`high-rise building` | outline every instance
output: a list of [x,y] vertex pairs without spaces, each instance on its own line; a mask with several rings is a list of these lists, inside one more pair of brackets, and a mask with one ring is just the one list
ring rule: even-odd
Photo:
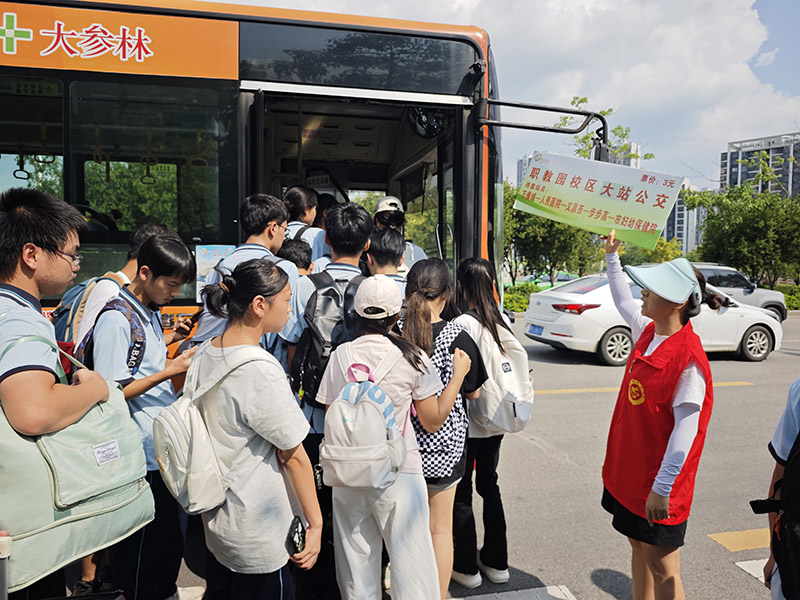
[[533,159],[533,154],[526,154],[521,158],[517,160],[517,172],[516,187],[521,187],[524,179],[527,174],[530,170]]
[[[741,185],[746,182],[754,180],[760,168],[756,159],[763,150],[767,154],[768,162],[778,179],[769,183],[759,182],[758,191],[770,191],[782,193],[792,196],[800,195],[800,164],[790,160],[796,157],[800,160],[800,132],[738,141],[729,143],[727,152],[721,153],[720,168],[720,189]],[[755,164],[748,164],[751,160]]]
[[[633,167],[638,169],[641,165],[641,145],[635,142],[630,142],[630,147],[628,151],[624,156],[618,157],[612,155],[612,153],[609,153],[609,163]],[[636,155],[635,158],[630,155]]]
[[[680,242],[682,251],[686,254],[702,244],[702,225],[707,209],[700,207],[690,211],[684,204],[681,192],[668,218],[662,234],[667,241],[677,238]],[[696,190],[687,179],[682,190]]]

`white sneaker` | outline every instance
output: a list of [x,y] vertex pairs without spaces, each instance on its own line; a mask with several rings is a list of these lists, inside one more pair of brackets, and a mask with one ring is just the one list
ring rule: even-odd
[[500,570],[484,565],[478,557],[478,565],[480,569],[492,583],[499,584],[508,583],[510,576],[508,569]]
[[454,570],[451,575],[451,579],[466,588],[473,589],[479,587],[482,583],[482,578],[480,573],[468,574],[461,573]]

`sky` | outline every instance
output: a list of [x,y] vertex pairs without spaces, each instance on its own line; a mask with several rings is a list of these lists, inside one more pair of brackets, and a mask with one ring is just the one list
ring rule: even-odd
[[[631,139],[656,158],[646,163],[647,169],[685,177],[700,189],[718,187],[719,157],[730,141],[800,131],[800,38],[795,31],[800,19],[800,0],[438,0],[236,0],[240,3],[478,26],[488,31],[497,65],[501,99],[568,107],[572,96],[588,97],[590,110],[613,108],[609,126],[623,125],[631,128]],[[538,149],[571,155],[573,148],[570,136],[503,129],[504,175],[515,183],[517,158]],[[553,117],[542,113],[527,120],[544,125],[552,125]],[[520,115],[507,113],[503,115],[514,120]]]

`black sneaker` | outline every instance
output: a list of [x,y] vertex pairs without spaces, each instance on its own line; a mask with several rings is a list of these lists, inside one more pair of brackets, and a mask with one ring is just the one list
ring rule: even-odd
[[79,580],[75,582],[73,587],[71,596],[85,596],[90,595],[94,593],[94,581],[89,581]]

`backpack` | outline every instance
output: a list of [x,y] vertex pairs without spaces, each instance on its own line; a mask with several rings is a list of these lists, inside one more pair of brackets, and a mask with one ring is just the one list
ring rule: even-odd
[[51,315],[57,341],[67,343],[74,342],[79,328],[80,322],[84,314],[87,301],[96,284],[103,280],[110,280],[115,282],[121,289],[125,282],[114,272],[108,272],[102,276],[90,278],[77,284],[65,293],[60,302]]
[[334,279],[327,271],[307,276],[316,287],[306,304],[304,316],[307,325],[300,337],[290,369],[290,374],[293,392],[298,393],[302,406],[309,405],[315,408],[326,408],[315,400],[320,381],[332,353],[339,345],[353,340],[357,336],[354,304],[356,289],[364,277],[359,275],[351,279]]
[[[154,500],[147,481],[145,457],[139,429],[130,417],[126,399],[116,382],[106,381],[109,393],[108,400],[94,405],[77,421],[55,432],[34,436],[20,435],[9,423],[4,412],[0,409],[0,482],[0,528],[9,531],[15,549],[8,563],[8,579],[0,578],[0,596],[6,591],[6,583],[11,592],[27,587],[43,577],[83,557],[115,544],[154,519]],[[1,351],[3,356],[19,344],[34,342],[47,345],[58,351],[54,341],[32,334],[18,339]],[[59,383],[67,384],[66,373],[56,364],[56,373]],[[84,367],[81,363],[70,357],[79,369]]]
[[[785,466],[783,478],[775,482],[772,496],[765,500],[754,500],[750,502],[754,514],[778,513],[771,536],[771,549],[779,571],[783,595],[788,600],[800,600],[800,435],[799,433],[790,451]],[[779,490],[781,491],[780,499],[774,498]]]
[[320,446],[320,462],[323,472],[323,481],[327,486],[367,489],[384,489],[392,485],[405,464],[406,450],[403,432],[396,422],[393,402],[378,384],[403,356],[399,349],[393,348],[372,374],[366,365],[351,362],[349,343],[339,347],[338,357],[339,367],[343,370],[348,381],[325,412],[324,437]]
[[[498,333],[504,349],[502,353],[489,330],[483,327],[475,317],[466,312],[455,320],[465,325],[476,342],[486,367],[488,378],[481,388],[477,399],[468,403],[469,418],[492,435],[517,432],[523,429],[530,421],[534,397],[533,384],[529,371],[527,351],[512,333],[504,327],[498,327]],[[472,334],[479,330],[478,336]]]
[[266,352],[259,347],[247,346],[233,351],[228,359],[214,373],[199,373],[199,361],[193,360],[188,371],[183,394],[177,401],[161,410],[155,418],[153,426],[155,452],[161,475],[166,487],[188,514],[195,515],[218,507],[225,501],[230,482],[222,471],[212,444],[212,440],[197,402],[226,378],[231,372],[245,364],[256,361],[268,360]]
[[135,309],[128,301],[121,297],[117,297],[108,301],[98,314],[95,323],[83,339],[75,348],[74,356],[85,364],[89,369],[93,369],[94,335],[94,329],[99,318],[106,312],[114,310],[122,313],[127,318],[130,328],[130,342],[127,360],[127,365],[133,376],[137,372],[144,358],[146,346],[146,336],[144,327]]

